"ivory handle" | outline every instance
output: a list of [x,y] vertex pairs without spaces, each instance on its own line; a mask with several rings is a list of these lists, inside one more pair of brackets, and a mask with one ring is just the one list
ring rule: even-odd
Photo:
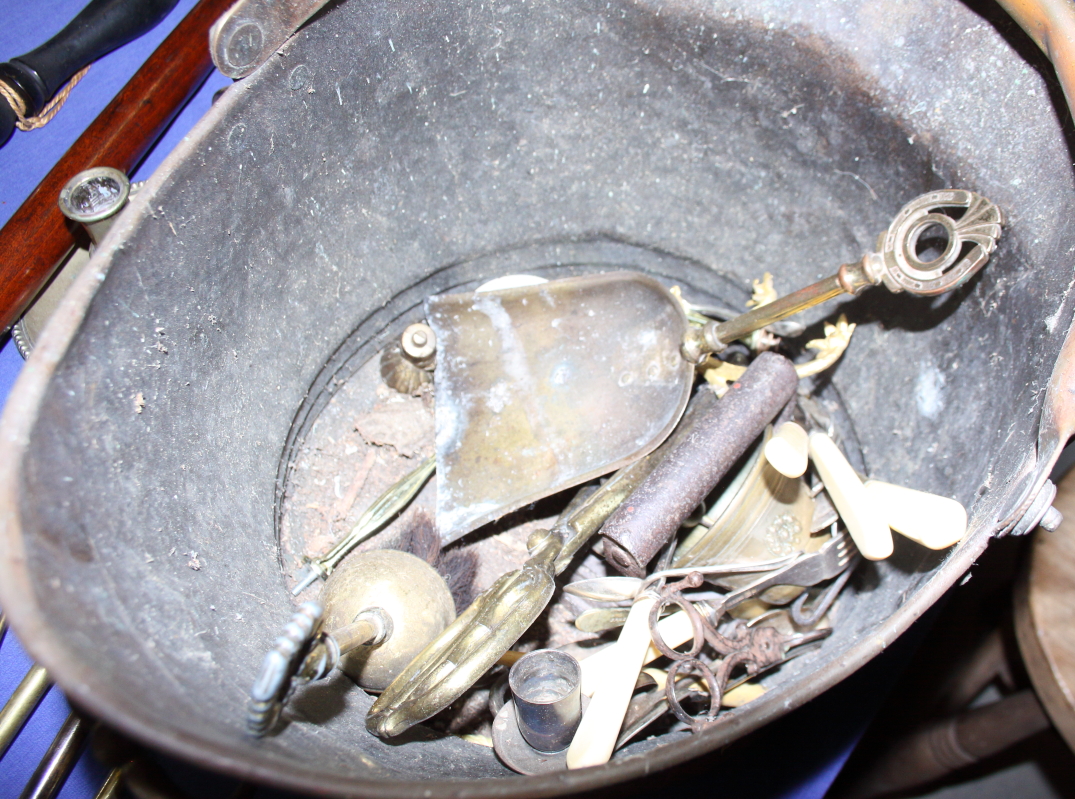
[[[618,642],[580,661],[582,671],[581,692],[588,696],[593,696],[598,688],[604,683],[606,674],[620,659],[620,643]],[[662,619],[658,624],[658,628],[665,642],[671,647],[678,646],[693,638],[693,628],[688,616],[683,611],[677,611]],[[646,650],[641,665],[647,664],[663,656],[651,643]]]
[[967,531],[967,512],[959,502],[949,498],[872,479],[865,482],[865,488],[871,502],[879,508],[889,526],[906,537],[926,547],[937,550],[944,549],[960,541]]
[[796,422],[790,421],[781,425],[765,445],[764,454],[770,465],[783,475],[793,479],[801,477],[807,469],[809,444],[807,431]]
[[566,756],[568,769],[573,769],[604,764],[610,759],[631,699],[632,693],[650,644],[649,617],[651,609],[656,600],[649,596],[644,596],[634,603],[616,644],[617,656],[605,664],[600,675],[600,682],[583,716]]
[[893,553],[893,541],[891,531],[883,517],[883,512],[873,501],[855,472],[842,453],[829,436],[821,432],[815,431],[809,434],[809,447],[810,455],[829,495],[863,557],[872,560],[883,560]]

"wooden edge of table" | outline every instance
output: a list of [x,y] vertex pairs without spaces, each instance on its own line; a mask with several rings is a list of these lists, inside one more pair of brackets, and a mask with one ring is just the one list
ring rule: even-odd
[[1024,662],[1036,692],[1054,725],[1071,749],[1075,751],[1075,622],[1075,471],[1061,481],[1054,505],[1064,516],[1064,521],[1054,533],[1038,528],[1030,548],[1030,553],[1013,595],[1016,636]]

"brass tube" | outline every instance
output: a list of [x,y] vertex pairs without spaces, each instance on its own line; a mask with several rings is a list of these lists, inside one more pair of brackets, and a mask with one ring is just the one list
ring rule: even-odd
[[35,664],[25,676],[0,712],[0,758],[2,758],[51,685],[47,671],[41,666]]
[[94,799],[119,799],[122,793],[122,785],[124,773],[123,768],[113,768],[97,793]]
[[62,726],[19,799],[52,799],[59,793],[78,760],[93,723],[78,712],[72,712]]
[[708,343],[718,350],[730,343],[768,325],[845,293],[839,275],[833,275],[789,294],[772,302],[727,321],[707,324],[705,336]]
[[1004,8],[1051,60],[1055,68],[1069,106],[1075,114],[1075,38],[1075,6],[1068,0],[998,0],[999,5]]
[[359,618],[358,620],[332,633],[338,644],[341,656],[360,646],[367,645],[371,643],[381,635],[382,628],[369,618]]

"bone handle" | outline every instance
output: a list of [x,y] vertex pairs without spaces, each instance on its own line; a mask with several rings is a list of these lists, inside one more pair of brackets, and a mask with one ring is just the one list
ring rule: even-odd
[[960,541],[967,531],[967,512],[959,502],[949,498],[876,480],[867,480],[864,486],[872,504],[879,508],[889,526],[906,537],[926,547],[937,550],[944,549]]
[[591,700],[567,753],[567,763],[569,770],[607,763],[611,756],[628,708],[635,683],[643,666],[650,643],[649,618],[651,608],[656,600],[649,596],[643,596],[633,605],[616,644],[617,655],[615,659],[607,662],[600,676],[600,683]]
[[829,495],[863,557],[872,560],[883,560],[893,553],[892,535],[881,511],[871,499],[854,470],[834,442],[825,433],[814,431],[809,436],[810,455]]
[[[623,633],[619,641],[586,658],[580,662],[582,673],[581,691],[588,696],[593,696],[599,687],[606,683],[606,675],[620,660],[620,643],[623,639]],[[668,646],[675,647],[693,638],[693,629],[689,618],[683,611],[677,611],[658,622],[658,629]],[[646,649],[641,666],[647,664],[661,657],[661,653],[651,644]],[[639,603],[633,607],[637,608]]]
[[802,476],[807,469],[809,444],[807,431],[797,423],[790,421],[781,425],[765,445],[764,454],[770,465],[786,477],[794,479]]

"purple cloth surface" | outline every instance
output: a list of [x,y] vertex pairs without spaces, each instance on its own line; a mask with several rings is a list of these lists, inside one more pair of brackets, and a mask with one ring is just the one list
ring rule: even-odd
[[[42,128],[27,132],[16,130],[9,141],[0,151],[0,225],[5,222],[84,130],[113,98],[167,35],[194,5],[196,0],[180,0],[176,7],[160,24],[143,36],[103,57],[93,64],[56,116]],[[86,4],[85,0],[35,0],[35,2],[6,3],[0,28],[0,61],[7,60],[39,46],[62,29]]]
[[[4,224],[64,153],[192,7],[197,0],[180,0],[176,7],[153,31],[96,61],[53,120],[38,130],[26,132],[16,130],[7,145],[0,149],[0,224]],[[48,692],[34,714],[0,762],[0,799],[19,796],[71,709],[61,691],[54,687]],[[5,3],[0,35],[0,62],[38,47],[58,31],[84,7],[86,0],[37,0],[32,3]],[[214,92],[232,82],[215,71],[196,96],[191,100],[137,170],[133,179],[145,180],[208,108]],[[0,702],[6,702],[32,664],[10,629],[0,645]],[[86,751],[59,795],[60,799],[86,799],[95,796],[107,772]],[[23,362],[9,336],[0,337],[0,405],[4,404]]]
[[[891,650],[839,686],[732,747],[734,752],[703,757],[705,775],[672,777],[654,795],[671,790],[763,799],[819,799],[824,796],[913,650],[914,635],[906,635]],[[54,121],[34,132],[17,132],[0,152],[0,225],[6,221],[59,158],[196,1],[181,0],[175,10],[152,32],[96,62]],[[0,799],[17,797],[69,711],[60,690],[52,689],[0,764]],[[83,7],[84,0],[37,0],[33,3],[7,4],[0,32],[0,61],[28,51],[47,40]],[[232,82],[219,73],[214,73],[133,176],[137,180],[146,179],[208,108],[214,92]],[[224,796],[235,783],[162,757],[167,772],[193,796]],[[0,702],[6,701],[31,664],[10,630],[0,648]],[[86,753],[60,795],[61,799],[87,799],[95,795],[105,771]],[[6,400],[22,362],[11,340],[0,338],[0,405]],[[259,789],[258,797],[281,796],[278,792]],[[624,795],[638,795],[626,785]]]
[[[0,797],[6,799],[19,796],[71,710],[61,690],[54,686],[49,689],[29,721],[0,762]],[[6,701],[33,663],[22,649],[14,635],[9,631],[0,647],[0,696]],[[58,799],[81,799],[95,796],[108,772],[86,751],[58,795]]]

